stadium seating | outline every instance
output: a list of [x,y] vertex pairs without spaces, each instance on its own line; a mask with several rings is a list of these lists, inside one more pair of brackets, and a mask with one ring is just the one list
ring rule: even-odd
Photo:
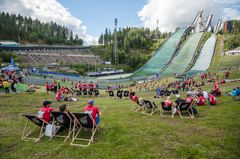
[[93,55],[91,51],[87,49],[88,50],[74,49],[71,50],[34,50],[28,51],[30,50],[22,51],[17,51],[16,53],[22,57],[24,63],[34,66],[42,65],[46,66],[47,65],[58,64],[62,63],[63,64],[98,64],[102,63],[102,61],[99,56],[97,56]]

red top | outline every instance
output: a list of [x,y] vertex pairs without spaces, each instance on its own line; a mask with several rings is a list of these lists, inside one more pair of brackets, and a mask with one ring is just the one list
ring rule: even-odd
[[198,99],[198,105],[204,105],[205,103],[205,98],[202,96],[201,95]]
[[82,85],[83,90],[86,90],[87,89],[87,85],[88,84],[84,83]]
[[81,85],[81,83],[78,83],[77,86],[78,89],[82,88]]
[[134,95],[134,96],[131,97],[131,98],[133,102],[137,102],[138,98],[138,97]]
[[53,108],[47,107],[44,107],[40,108],[40,110],[41,114],[42,112],[42,116],[40,116],[41,118],[47,122],[49,122],[50,118],[50,115],[53,110]]
[[218,92],[219,90],[219,88],[217,82],[214,82],[214,91]]
[[98,107],[94,106],[85,106],[83,111],[86,113],[91,114],[91,115],[95,122],[96,122],[96,117],[99,113],[99,111]]
[[92,90],[94,88],[94,84],[93,83],[89,83],[88,85],[90,90]]
[[58,91],[56,96],[56,100],[60,100],[61,95],[62,97],[62,92],[60,91]]
[[209,94],[209,99],[211,103],[211,104],[216,105],[217,103],[215,96],[214,96],[211,94]]
[[164,102],[166,106],[171,106],[172,104],[171,100],[167,100]]
[[193,102],[193,98],[191,97],[187,97],[186,99],[185,97],[185,102],[188,103],[192,103]]
[[47,84],[45,84],[46,91],[47,90],[49,89],[49,85]]

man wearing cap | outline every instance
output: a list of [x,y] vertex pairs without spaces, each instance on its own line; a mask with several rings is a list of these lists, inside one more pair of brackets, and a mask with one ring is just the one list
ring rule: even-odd
[[51,114],[52,110],[53,112],[53,108],[50,107],[52,102],[50,101],[44,101],[43,103],[43,107],[41,108],[40,109],[37,115],[38,115],[38,117],[46,121],[46,122],[50,122],[49,121],[51,117],[50,118]]
[[91,114],[92,117],[95,123],[98,125],[100,121],[100,114],[101,114],[98,107],[93,105],[94,104],[94,100],[92,99],[91,98],[88,102],[88,106],[85,106],[83,111],[86,113]]

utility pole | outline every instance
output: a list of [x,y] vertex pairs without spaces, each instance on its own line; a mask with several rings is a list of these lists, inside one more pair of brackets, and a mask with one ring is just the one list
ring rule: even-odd
[[114,54],[115,64],[118,65],[119,64],[118,53],[118,48],[117,33],[117,25],[118,21],[116,17],[115,19],[114,23],[115,22],[114,37]]

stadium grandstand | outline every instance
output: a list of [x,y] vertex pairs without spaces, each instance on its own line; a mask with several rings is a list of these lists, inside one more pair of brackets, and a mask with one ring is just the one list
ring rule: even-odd
[[94,48],[90,47],[75,47],[55,46],[57,47],[51,46],[0,46],[1,51],[2,50],[8,50],[16,52],[16,54],[22,57],[23,62],[31,66],[41,66],[39,65],[45,66],[63,64],[98,64],[102,63],[102,61],[99,56],[94,55],[91,51]]

